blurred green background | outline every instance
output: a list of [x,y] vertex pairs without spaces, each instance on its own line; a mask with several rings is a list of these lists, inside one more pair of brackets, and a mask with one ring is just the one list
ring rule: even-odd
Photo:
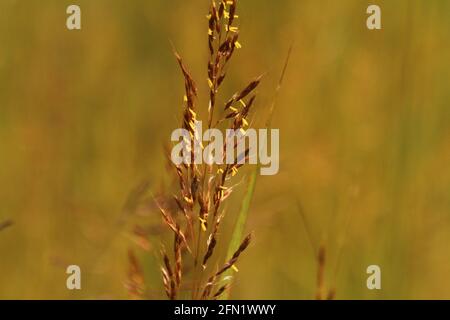
[[[281,131],[281,167],[277,176],[259,177],[247,229],[255,231],[255,240],[240,262],[238,276],[230,297],[253,299],[314,299],[317,266],[313,250],[323,243],[327,251],[326,286],[336,288],[338,299],[450,298],[450,89],[450,2],[441,0],[349,1],[315,0],[241,0],[238,6],[242,48],[232,62],[226,89],[233,92],[255,76],[267,72],[260,90],[255,118],[265,119],[289,46],[293,43],[292,56],[272,124]],[[130,231],[135,223],[159,223],[159,213],[150,209],[137,214],[122,209],[129,193],[143,181],[149,181],[150,190],[156,190],[167,179],[162,148],[181,117],[182,78],[171,51],[169,39],[178,48],[202,89],[201,101],[205,101],[207,48],[206,40],[208,0],[182,1],[126,0],[0,0],[0,222],[11,218],[14,225],[0,232],[0,298],[65,299],[127,298],[126,282],[128,266],[127,249],[134,248],[144,265],[149,292],[156,298],[163,297],[156,256],[159,246],[159,236],[150,237],[148,252],[138,248]],[[382,31],[370,31],[365,27],[367,5],[376,3],[382,7]],[[67,291],[65,269],[68,264],[78,264],[82,271],[82,291]],[[66,30],[66,7],[71,4],[79,4],[82,11],[82,31]],[[369,291],[366,287],[366,268],[373,263],[382,267],[382,290]],[[243,191],[237,191],[227,209],[236,214]],[[306,230],[311,233],[311,245]]]

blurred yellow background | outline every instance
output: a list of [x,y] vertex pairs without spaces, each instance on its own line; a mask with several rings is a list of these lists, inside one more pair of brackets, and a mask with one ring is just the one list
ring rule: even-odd
[[[259,92],[255,118],[265,118],[289,47],[293,43],[293,52],[272,124],[281,131],[280,174],[259,178],[247,228],[255,231],[255,241],[242,258],[231,297],[239,299],[314,299],[317,266],[312,247],[326,246],[326,286],[336,287],[337,299],[450,298],[450,89],[450,2],[439,0],[360,1],[302,0],[241,0],[238,6],[242,48],[232,61],[226,87],[230,94],[255,76],[267,72]],[[123,210],[129,192],[145,180],[154,191],[167,179],[162,148],[181,117],[182,78],[170,48],[171,40],[184,58],[205,95],[207,50],[206,40],[208,0],[147,0],[43,1],[0,0],[0,222],[11,218],[14,224],[0,233],[0,298],[67,299],[126,298],[127,248],[135,249],[145,268],[147,286],[155,298],[163,298],[158,267],[159,236],[151,237],[149,253],[138,249],[130,234],[136,215]],[[381,6],[383,30],[370,32],[366,27],[366,7],[373,2]],[[82,291],[67,291],[65,269],[68,264],[78,264],[82,271]],[[366,267],[374,263],[382,267],[382,290],[369,291],[366,287]],[[82,9],[82,31],[66,30],[66,7],[77,3]],[[237,191],[228,209],[236,213],[242,191]],[[137,220],[160,222],[159,213],[155,211]],[[311,232],[312,248],[305,231]]]

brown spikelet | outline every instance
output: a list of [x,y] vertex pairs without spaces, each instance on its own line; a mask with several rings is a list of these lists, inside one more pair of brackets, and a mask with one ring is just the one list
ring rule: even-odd
[[326,255],[326,251],[324,245],[320,245],[317,257],[318,268],[317,275],[317,288],[316,299],[318,300],[322,300],[323,298],[324,284],[325,271]]
[[164,246],[161,250],[161,255],[162,253],[164,265],[168,274],[170,280],[171,279],[173,278],[172,268],[170,262],[170,260],[164,248]]
[[157,203],[158,206],[162,215],[164,221],[176,235],[178,233],[181,238],[183,243],[188,251],[191,252],[190,248],[187,241],[186,237],[183,232],[179,230],[179,229],[176,225],[172,217],[167,213],[165,209],[164,209]]
[[181,233],[178,226],[178,231],[179,232],[175,233],[174,248],[175,264],[174,275],[177,288],[179,288],[181,284],[182,270],[182,255],[181,251],[182,247],[182,240]]
[[237,4],[236,0],[232,0],[231,2],[232,2],[230,6],[229,18],[228,25],[231,26],[232,26],[233,22],[235,18]]
[[221,270],[219,270],[216,274],[217,277],[233,266],[237,261],[239,257],[246,249],[250,243],[251,242],[252,234],[249,234],[242,242],[241,244],[230,260],[223,266]]
[[213,232],[210,235],[207,242],[207,250],[204,256],[202,264],[203,268],[206,268],[206,264],[208,260],[212,255],[214,251],[217,241],[216,239],[219,227],[221,221],[223,216],[219,216],[216,221]]
[[185,85],[187,93],[192,93],[192,95],[196,97],[197,95],[197,88],[194,80],[184,64],[182,59],[180,55],[175,51],[174,50],[174,54],[177,60],[182,71],[183,75],[185,79]]
[[216,279],[217,279],[216,275],[212,275],[208,280],[203,290],[201,297],[202,300],[208,299],[212,291],[212,290],[216,283]]
[[189,208],[186,207],[184,203],[182,203],[176,195],[173,195],[173,197],[177,206],[179,210],[181,210],[186,220],[187,224],[188,233],[191,237],[193,233],[193,226],[192,217],[190,213],[189,215]]
[[213,299],[218,299],[229,287],[229,285],[227,284],[219,288],[217,292],[213,295]]
[[164,267],[161,267],[161,269],[163,274],[163,278],[164,284],[168,298],[172,300],[176,299],[177,291],[176,277],[173,270],[171,266],[170,260],[164,248],[161,248],[161,253],[163,257]]
[[167,270],[163,267],[161,267],[161,270],[165,292],[168,298],[171,299],[172,295],[171,284],[171,278],[170,278]]
[[224,1],[220,1],[218,12],[218,16],[220,20],[223,17],[226,4],[225,5]]
[[[226,262],[224,266],[212,276],[208,280],[203,290],[201,297],[203,299],[207,299],[210,297],[212,290],[217,283],[217,279],[226,271],[232,267],[237,261],[239,257],[246,249],[251,242],[252,234],[249,234],[241,243],[239,247],[230,259]],[[218,296],[224,292],[226,288],[225,287],[221,293]],[[214,296],[216,297],[217,292]]]
[[229,99],[225,105],[224,109],[227,110],[236,102],[243,99],[256,89],[260,83],[262,78],[262,75],[261,75],[251,82],[241,91],[236,93]]
[[128,276],[126,287],[131,298],[136,299],[141,299],[145,291],[145,286],[143,272],[141,267],[133,251],[129,249],[128,254],[129,267]]
[[252,81],[245,89],[241,91],[235,100],[238,101],[244,98],[249,94],[259,85],[262,78],[262,76],[259,76],[259,77]]

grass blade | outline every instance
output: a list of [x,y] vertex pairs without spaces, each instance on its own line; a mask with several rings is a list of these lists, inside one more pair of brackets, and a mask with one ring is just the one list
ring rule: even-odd
[[[251,202],[254,194],[256,184],[258,169],[259,171],[259,165],[254,167],[249,178],[247,189],[244,196],[236,223],[233,232],[228,249],[227,254],[227,258],[233,255],[233,254],[238,248],[242,240],[244,232],[245,227],[247,220]],[[221,296],[221,300],[226,300],[229,296],[230,290],[228,290]],[[231,269],[224,273],[223,278],[229,276],[232,271]]]

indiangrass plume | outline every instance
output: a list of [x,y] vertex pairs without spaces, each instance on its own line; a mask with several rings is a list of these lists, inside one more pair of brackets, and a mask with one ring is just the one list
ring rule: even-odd
[[[255,188],[258,165],[251,172],[234,229],[231,232],[231,239],[226,248],[225,262],[221,263],[217,253],[221,235],[220,230],[226,214],[222,206],[236,187],[231,182],[239,173],[239,169],[249,161],[250,148],[238,151],[238,143],[230,144],[225,140],[223,144],[224,159],[228,148],[233,148],[234,160],[225,164],[197,164],[193,161],[177,165],[171,161],[170,147],[166,149],[168,169],[173,173],[175,190],[152,197],[161,214],[165,227],[173,233],[173,249],[168,251],[162,246],[160,268],[164,290],[169,299],[227,299],[234,273],[238,271],[236,265],[242,254],[250,244],[253,234],[243,235],[251,201]],[[208,129],[240,131],[244,136],[248,128],[256,96],[255,92],[261,81],[262,74],[252,80],[242,89],[237,91],[230,98],[223,100],[219,97],[219,91],[226,77],[230,61],[236,51],[242,47],[239,41],[239,29],[235,24],[237,17],[237,0],[211,0],[210,8],[207,15],[208,25],[207,47],[209,51],[206,82],[208,86],[207,121]],[[173,52],[184,80],[184,94],[182,102],[182,115],[181,128],[186,130],[189,134],[183,141],[188,145],[198,145],[204,149],[201,139],[196,131],[196,122],[202,120],[200,116],[203,110],[197,110],[198,87],[183,59],[172,44]],[[292,50],[291,44],[270,108],[266,124],[270,128],[278,94],[281,88]],[[130,295],[135,296],[138,291],[135,284],[130,289]],[[135,262],[130,255],[131,270],[136,270]],[[195,159],[194,148],[190,148],[191,159]],[[140,240],[142,232],[134,230]],[[149,243],[138,241],[147,247]]]
[[[223,164],[192,163],[178,165],[171,162],[168,152],[170,170],[173,174],[176,187],[171,193],[165,192],[163,196],[155,196],[154,200],[160,212],[164,224],[173,236],[173,244],[169,246],[162,246],[160,269],[164,289],[168,299],[219,299],[230,288],[232,276],[223,277],[224,273],[230,270],[237,270],[236,265],[251,241],[252,235],[248,234],[221,264],[217,252],[217,246],[222,237],[220,231],[226,213],[223,208],[223,204],[233,191],[232,180],[236,179],[240,169],[248,160],[249,148],[238,154],[237,142],[233,147],[235,158],[231,163]],[[237,0],[212,0],[207,17],[208,22],[207,47],[209,54],[206,81],[208,88],[208,97],[206,114],[208,129],[215,128],[224,131],[228,129],[238,130],[244,134],[248,128],[253,105],[256,97],[255,92],[260,83],[262,76],[257,77],[229,98],[220,102],[219,91],[226,78],[228,66],[232,57],[241,46],[239,42],[239,29],[235,24],[237,17]],[[182,119],[181,128],[186,129],[190,136],[186,138],[191,145],[198,144],[203,148],[195,126],[203,110],[197,110],[198,89],[197,84],[179,53],[173,48],[174,54],[184,80],[184,94],[182,102]],[[130,278],[139,280],[140,269],[135,265],[134,256],[130,255]],[[135,294],[140,292],[138,284],[130,281],[130,291]],[[223,146],[224,156],[228,146],[226,141]],[[190,150],[193,159],[195,150]],[[245,158],[244,164],[237,161]]]

